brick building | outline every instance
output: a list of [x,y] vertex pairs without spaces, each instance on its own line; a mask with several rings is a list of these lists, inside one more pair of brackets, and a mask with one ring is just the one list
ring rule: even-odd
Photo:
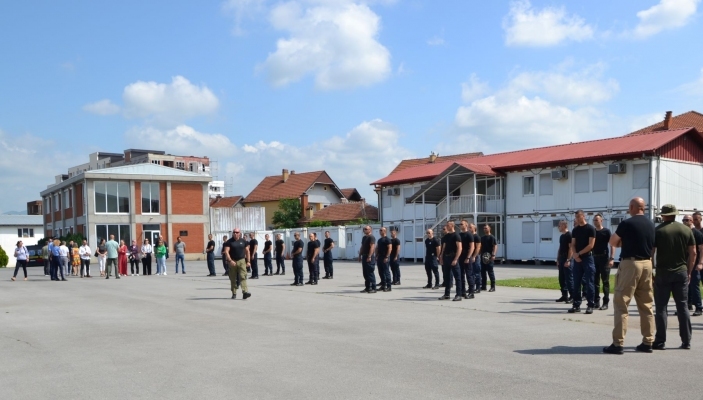
[[82,233],[93,247],[98,240],[114,234],[117,240],[122,239],[129,241],[137,238],[140,242],[146,237],[153,241],[159,237],[164,237],[169,244],[174,244],[176,236],[181,236],[187,247],[187,259],[202,259],[209,230],[209,210],[208,183],[213,179],[208,175],[150,163],[142,163],[94,170],[85,170],[49,187],[41,192],[44,212],[44,231],[46,236],[60,236],[72,233]]

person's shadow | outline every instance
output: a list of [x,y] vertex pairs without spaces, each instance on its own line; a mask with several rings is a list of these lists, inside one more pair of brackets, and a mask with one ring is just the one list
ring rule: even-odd
[[527,355],[578,355],[597,354],[602,353],[603,346],[580,346],[576,347],[566,346],[555,346],[551,348],[541,349],[534,349],[514,350],[515,353]]

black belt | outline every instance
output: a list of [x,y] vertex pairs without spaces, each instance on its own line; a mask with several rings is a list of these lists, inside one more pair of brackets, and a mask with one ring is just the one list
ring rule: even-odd
[[622,257],[621,260],[625,260],[638,261],[650,260],[652,258],[646,257],[640,257],[636,256],[634,257]]
[[453,257],[457,254],[455,253],[446,253],[442,256],[447,257]]
[[589,252],[582,254],[577,253],[575,256],[575,257],[592,256],[593,254],[593,252],[590,252],[589,250]]

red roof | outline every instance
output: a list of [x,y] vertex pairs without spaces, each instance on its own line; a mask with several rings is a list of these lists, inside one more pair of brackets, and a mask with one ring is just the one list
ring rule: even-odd
[[219,208],[228,208],[233,207],[242,201],[243,196],[232,196],[228,197],[217,197],[213,199],[210,199],[210,207]]
[[[669,129],[678,129],[688,127],[695,127],[699,132],[703,132],[703,114],[694,111],[690,111],[679,115],[672,117],[669,124]],[[655,124],[628,134],[631,135],[635,135],[657,131],[664,131],[664,120]]]
[[[666,131],[658,131],[634,135],[538,148],[496,154],[470,158],[458,161],[457,163],[477,173],[482,174],[496,175],[496,172],[504,172],[520,169],[557,166],[567,164],[636,156],[644,154],[651,154],[666,144],[689,132],[698,138],[699,143],[703,142],[703,136],[694,128],[689,127]],[[445,162],[406,169],[392,174],[371,184],[377,185],[386,185],[430,180],[439,175],[455,163]]]
[[[402,160],[394,169],[391,173],[392,174],[408,168],[424,165],[432,163],[430,157]],[[467,153],[445,156],[437,156],[434,163],[439,163],[447,161],[451,161],[475,157],[483,155],[483,153],[479,152],[473,153]]]
[[260,202],[265,201],[276,201],[287,198],[299,198],[306,193],[308,189],[316,183],[328,184],[334,186],[336,191],[336,185],[325,171],[316,171],[304,173],[290,173],[286,182],[283,181],[282,175],[277,175],[265,177],[244,200],[244,203]]
[[345,203],[332,204],[314,213],[312,218],[300,222],[319,221],[327,221],[338,224],[344,223],[360,219],[378,220],[378,208],[363,202],[351,202]]
[[357,190],[356,188],[343,188],[345,189],[340,189],[345,198],[349,200],[356,201],[360,201],[362,198],[360,194]]

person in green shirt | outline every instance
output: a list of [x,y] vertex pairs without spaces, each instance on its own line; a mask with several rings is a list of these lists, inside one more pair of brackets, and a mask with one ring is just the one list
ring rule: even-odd
[[154,247],[154,252],[156,257],[157,265],[157,270],[156,275],[167,275],[166,270],[166,260],[167,248],[162,240],[159,240],[155,248]]
[[656,333],[652,349],[659,350],[665,350],[667,322],[667,306],[672,293],[674,298],[679,322],[679,332],[682,342],[681,349],[690,349],[692,330],[688,306],[688,286],[696,258],[695,240],[691,229],[685,225],[676,221],[677,209],[674,205],[667,204],[661,207],[661,215],[663,222],[655,229],[655,243],[654,254],[656,262],[654,285],[655,315]]
[[115,240],[114,235],[109,235],[110,240],[105,245],[107,250],[106,279],[110,277],[113,265],[115,269],[115,278],[120,279],[117,263],[119,244]]

